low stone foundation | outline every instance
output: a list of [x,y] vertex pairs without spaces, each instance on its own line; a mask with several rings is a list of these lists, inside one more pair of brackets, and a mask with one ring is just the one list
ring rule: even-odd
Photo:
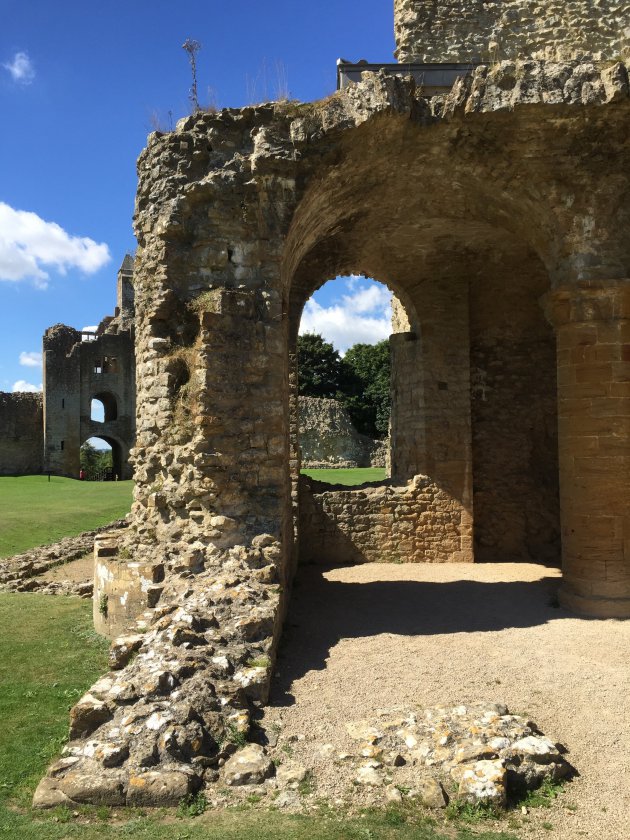
[[94,542],[94,580],[93,609],[94,625],[97,632],[107,637],[112,638],[136,628],[143,619],[143,613],[155,607],[163,590],[164,564],[147,562],[143,563],[122,559],[117,553],[117,538],[103,535]]
[[0,560],[0,591],[22,592],[41,591],[45,590],[47,594],[55,594],[57,589],[65,594],[85,594],[78,591],[71,593],[69,589],[52,586],[39,578],[51,569],[81,558],[91,552],[99,535],[112,534],[127,525],[126,520],[122,519],[100,528],[84,532],[74,537],[67,537],[54,544],[39,546],[22,553]]
[[299,495],[300,504],[299,525],[301,562],[336,564],[375,562],[463,562],[471,560],[469,526],[462,522],[462,505],[424,476],[417,476],[406,485],[368,484],[352,488],[320,482],[301,475]]
[[[272,555],[277,550],[271,536],[256,536],[248,549],[239,545],[195,574],[188,571],[169,575],[157,608],[145,611],[139,624],[146,631],[114,640],[110,657],[111,672],[95,683],[70,711],[70,742],[39,785],[34,798],[34,807],[89,803],[113,806],[177,805],[185,795],[219,779],[221,769],[249,734],[252,709],[267,700],[282,612],[282,593]],[[116,561],[113,545],[100,548],[111,555],[97,560],[106,569]],[[112,611],[109,629],[113,630],[113,617],[123,618],[121,611]]]

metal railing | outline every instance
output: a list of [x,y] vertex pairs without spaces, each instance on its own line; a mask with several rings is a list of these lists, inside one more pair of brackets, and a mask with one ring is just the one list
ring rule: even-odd
[[362,74],[366,72],[376,73],[382,70],[389,74],[406,77],[412,77],[425,94],[429,96],[449,92],[457,78],[471,75],[478,63],[433,63],[429,64],[409,63],[370,63],[366,61],[348,62],[343,59],[337,59],[337,89],[342,90],[350,84],[360,82]]

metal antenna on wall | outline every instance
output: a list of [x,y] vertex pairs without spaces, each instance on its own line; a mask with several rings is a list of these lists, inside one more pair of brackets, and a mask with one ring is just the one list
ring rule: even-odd
[[197,77],[196,54],[201,48],[200,42],[188,38],[181,47],[188,53],[191,66],[192,80],[192,84],[190,89],[189,98],[193,108],[193,112],[199,111],[200,109],[198,98]]

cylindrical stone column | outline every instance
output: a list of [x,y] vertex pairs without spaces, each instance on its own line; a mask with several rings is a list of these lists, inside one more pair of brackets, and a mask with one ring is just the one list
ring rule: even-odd
[[563,577],[560,593],[560,604],[573,611],[599,617],[630,617],[630,279],[607,282],[592,282],[551,292],[544,301],[547,316],[557,331],[559,455]]

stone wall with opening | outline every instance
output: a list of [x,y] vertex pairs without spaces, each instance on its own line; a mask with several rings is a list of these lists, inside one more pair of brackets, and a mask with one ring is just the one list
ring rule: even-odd
[[[472,402],[476,368],[487,369],[514,446],[535,442],[538,430],[514,423],[506,394],[525,407],[520,383],[553,378],[556,365],[541,323],[510,335],[508,322],[524,308],[520,292],[507,293],[495,315],[497,342],[480,315],[493,299],[501,269],[488,270],[489,259],[504,263],[506,285],[527,295],[527,313],[541,291],[557,340],[558,465],[564,565],[561,599],[593,615],[630,616],[630,565],[623,537],[630,529],[627,506],[630,460],[628,449],[630,286],[629,93],[626,66],[593,69],[591,62],[549,66],[533,62],[486,69],[456,84],[448,96],[429,99],[409,81],[377,73],[317,104],[280,103],[190,116],[167,134],[154,133],[140,159],[135,227],[140,241],[135,275],[137,300],[138,426],[134,457],[137,478],[131,521],[117,555],[162,564],[165,573],[160,601],[142,617],[146,628],[132,662],[115,656],[113,669],[71,711],[73,744],[37,789],[36,803],[176,804],[184,795],[225,780],[230,731],[247,738],[255,708],[267,699],[291,579],[294,541],[292,475],[297,467],[295,429],[290,412],[295,386],[294,352],[300,308],[323,279],[359,269],[401,291],[422,373],[417,382],[422,435],[416,448],[420,495],[416,511],[446,514],[441,539],[452,533],[467,560],[473,555],[476,426],[488,419]],[[519,250],[538,271],[530,284],[512,270]],[[381,486],[372,492],[385,503],[400,491]],[[523,346],[531,334],[533,354],[526,372]],[[514,383],[501,391],[508,370]],[[546,401],[546,385],[537,392]]]
[[[115,316],[105,317],[94,333],[82,332],[61,324],[48,328],[43,339],[44,375],[44,456],[45,468],[56,474],[78,478],[80,466],[80,448],[87,439],[98,437],[111,445],[115,477],[122,479],[131,479],[132,472],[129,460],[129,452],[135,440],[135,393],[134,303],[132,282],[133,260],[126,258],[118,274],[118,303]],[[103,419],[94,419],[92,412],[92,400],[102,402]]]

